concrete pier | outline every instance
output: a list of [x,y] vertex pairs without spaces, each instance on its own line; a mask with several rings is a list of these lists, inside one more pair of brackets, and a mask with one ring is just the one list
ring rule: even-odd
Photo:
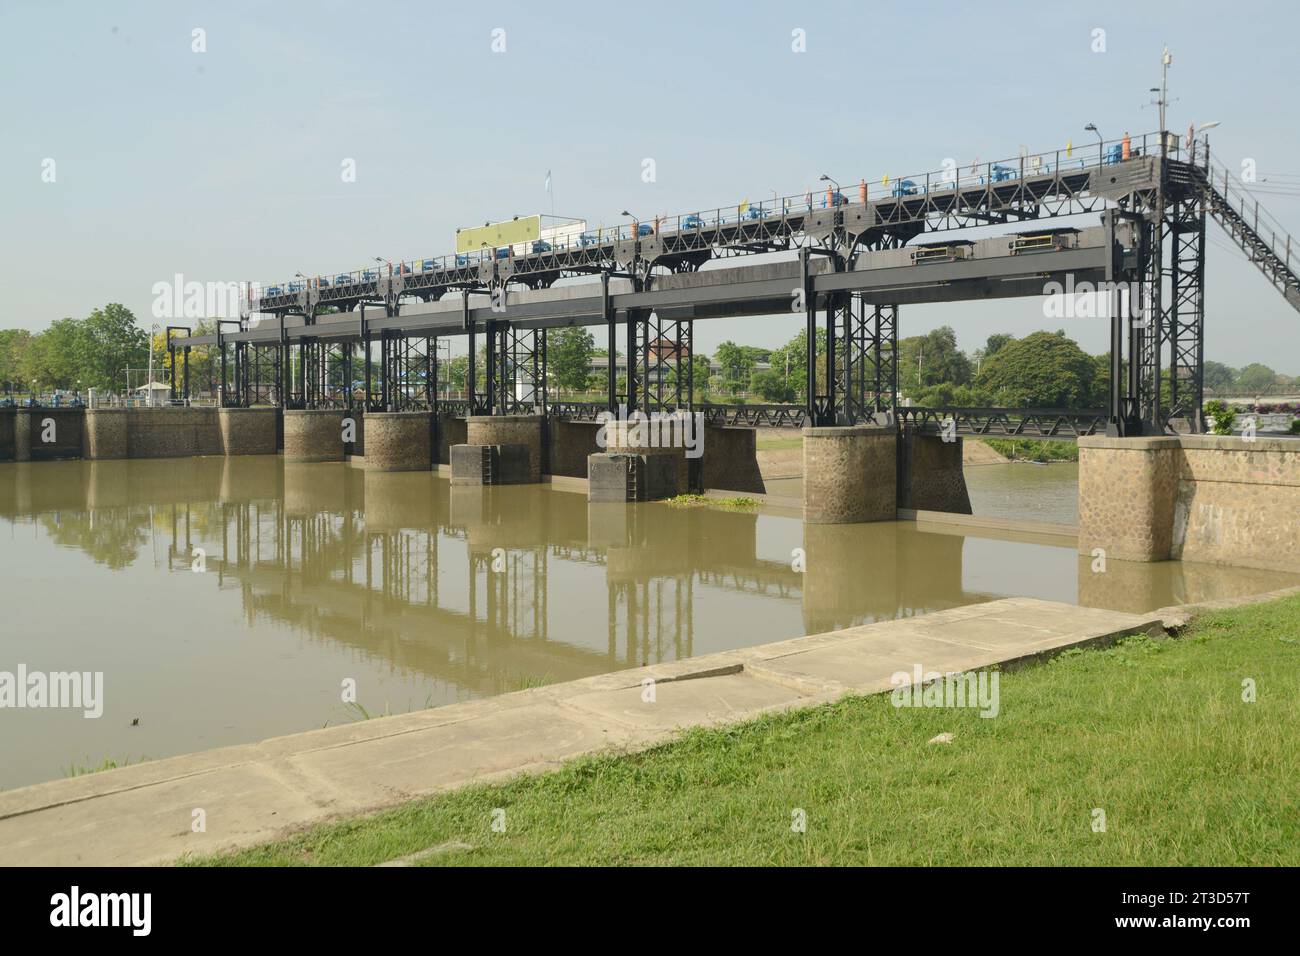
[[859,425],[853,426],[807,427],[803,429],[804,521],[812,523],[846,523],[893,520],[897,517],[897,430],[896,426]]
[[348,411],[338,409],[316,409],[294,410],[284,410],[284,456],[286,461],[307,462],[342,461],[345,454],[343,430]]
[[218,410],[218,422],[223,453],[227,456],[277,454],[280,409],[272,407],[254,407],[250,408],[222,408]]
[[432,464],[431,438],[432,416],[430,412],[409,411],[405,412],[371,412],[366,416],[365,461],[367,469],[377,471],[425,471],[430,469]]

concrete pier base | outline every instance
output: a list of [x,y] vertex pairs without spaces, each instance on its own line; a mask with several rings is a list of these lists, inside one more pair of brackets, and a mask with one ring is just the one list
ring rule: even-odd
[[344,419],[349,416],[345,410],[325,409],[290,410],[284,410],[284,457],[286,461],[307,462],[342,461],[345,454],[343,431]]
[[803,429],[804,521],[812,523],[847,523],[893,520],[897,517],[897,428],[893,426],[860,425],[856,426],[807,427]]
[[219,408],[218,413],[218,423],[223,453],[227,456],[277,454],[280,409],[272,407],[256,407],[252,408]]
[[[486,416],[470,416],[467,420],[465,444],[469,446],[522,446],[526,449],[528,458],[527,479],[534,484],[540,482],[543,471],[543,437],[546,415],[490,415]],[[453,474],[455,462],[453,457]]]
[[530,458],[529,449],[521,444],[491,445],[462,444],[451,447],[451,484],[471,486],[523,484],[536,483],[529,466]]
[[677,463],[672,456],[661,454],[636,454],[624,452],[594,454],[588,457],[588,502],[621,502],[659,500],[674,497],[678,492]]
[[[668,444],[673,441],[673,431],[662,423],[617,421],[605,422],[605,456],[636,456],[643,460],[642,467],[632,469],[645,477],[646,483],[643,493],[634,500],[656,500],[686,493],[691,490],[690,463],[683,444]],[[666,468],[674,476],[671,485],[664,478]],[[588,458],[589,479],[592,461],[603,456],[595,455]],[[662,461],[650,463],[649,458],[665,459],[668,463]]]
[[393,472],[429,470],[432,463],[431,440],[432,416],[430,412],[411,411],[407,412],[371,412],[366,416],[365,461],[368,470]]
[[119,409],[100,408],[86,410],[83,431],[83,458],[91,460],[127,459],[129,451],[128,430],[130,409]]

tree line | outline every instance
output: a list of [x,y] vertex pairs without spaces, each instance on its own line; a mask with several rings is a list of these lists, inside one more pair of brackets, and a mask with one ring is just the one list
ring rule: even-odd
[[[1004,332],[990,335],[983,346],[968,354],[958,348],[955,330],[946,325],[921,335],[899,339],[897,359],[900,395],[921,406],[1104,408],[1109,396],[1109,355],[1089,355],[1063,331],[1037,331],[1021,339]],[[111,302],[82,319],[62,318],[38,334],[22,329],[0,329],[0,390],[13,393],[87,389],[122,390],[127,386],[125,369],[144,369],[149,363],[150,338],[127,307]],[[807,398],[807,332],[802,329],[784,345],[773,349],[722,342],[714,353],[717,372],[705,353],[692,356],[696,400],[799,403]],[[604,393],[606,374],[592,371],[592,362],[604,354],[587,328],[571,327],[550,331],[547,344],[548,384],[556,394]],[[1263,394],[1300,384],[1259,362],[1237,369],[1219,362],[1205,362],[1205,388],[1211,394]],[[214,374],[211,354],[201,348],[190,355],[191,382],[201,388]],[[458,356],[440,377],[450,388],[464,389],[468,357]],[[826,332],[819,328],[815,338],[817,385],[824,389],[826,370]],[[168,361],[163,334],[152,337],[157,380],[165,380]],[[674,365],[665,374],[666,390],[674,390],[680,372]],[[487,359],[480,349],[480,382]],[[195,335],[208,330],[208,324],[200,322]],[[625,376],[620,374],[618,388],[625,388]]]
[[0,390],[7,392],[47,392],[55,390],[84,390],[90,388],[124,390],[127,384],[124,370],[145,367],[149,360],[149,336],[137,323],[132,311],[119,304],[112,303],[94,310],[85,319],[65,318],[54,321],[43,331],[36,334],[24,329],[0,329]]

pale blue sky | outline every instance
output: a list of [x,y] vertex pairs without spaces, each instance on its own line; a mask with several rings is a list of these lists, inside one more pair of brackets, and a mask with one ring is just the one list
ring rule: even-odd
[[[377,256],[406,259],[451,251],[455,227],[550,209],[542,180],[552,169],[557,212],[613,224],[624,207],[647,217],[803,191],[824,171],[844,182],[939,167],[947,156],[965,163],[1090,141],[1082,126],[1092,120],[1109,137],[1156,128],[1148,88],[1158,83],[1161,44],[1172,50],[1170,129],[1218,119],[1213,148],[1225,162],[1254,157],[1261,176],[1300,183],[1300,135],[1292,120],[1300,67],[1291,48],[1300,23],[1294,3],[999,3],[670,2],[648,3],[68,3],[8,0],[0,8],[0,183],[0,277],[8,294],[1,326],[39,327],[117,300],[150,322],[151,286],[178,273],[199,281],[270,280],[357,268]],[[1300,318],[1212,226],[1207,303],[1208,357],[1238,365],[1258,360],[1300,375]],[[903,335],[950,323],[968,350],[996,330],[1021,334],[1049,325],[1038,299],[904,309]],[[709,351],[723,338],[775,346],[795,333],[798,321],[787,317],[698,323],[698,347]],[[1075,320],[1066,326],[1092,352],[1106,348],[1100,321]],[[1300,230],[1300,200],[1270,195],[1263,201],[1282,222]],[[357,182],[340,181],[342,159],[356,159]],[[191,30],[206,30],[207,53],[191,52]],[[806,30],[807,53],[791,52],[791,30]],[[657,182],[640,181],[644,157],[655,158]],[[492,29],[506,30],[506,53],[491,52]],[[1093,29],[1106,29],[1106,53],[1091,52]],[[57,161],[57,182],[40,181],[45,158]]]

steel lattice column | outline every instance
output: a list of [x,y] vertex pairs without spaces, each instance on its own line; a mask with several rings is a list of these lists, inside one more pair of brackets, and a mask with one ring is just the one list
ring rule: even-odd
[[[663,320],[652,311],[639,325],[638,360],[643,412],[672,411],[693,406],[693,320]],[[674,377],[671,385],[667,380],[670,373]]]
[[869,416],[866,399],[868,354],[870,336],[868,329],[867,305],[860,294],[854,293],[832,314],[835,325],[834,336],[838,341],[835,351],[835,364],[834,375],[838,389],[837,421],[844,424],[856,424]]
[[871,372],[872,412],[877,416],[894,412],[897,407],[898,379],[898,305],[873,305],[868,331]]
[[547,371],[547,350],[546,329],[523,329],[508,325],[502,333],[502,350],[498,365],[500,380],[500,404],[503,411],[529,410],[540,405],[544,407],[547,401],[546,375]]
[[1170,366],[1171,370],[1169,419],[1184,418],[1192,432],[1201,432],[1204,367],[1204,258],[1206,231],[1206,212],[1193,196],[1174,205],[1170,223],[1171,249],[1171,292],[1169,305],[1163,317],[1164,335],[1170,343]]
[[1138,285],[1138,308],[1131,310],[1129,330],[1130,338],[1129,396],[1136,406],[1135,411],[1147,429],[1156,432],[1162,431],[1162,414],[1160,406],[1160,390],[1162,366],[1162,324],[1161,295],[1163,279],[1162,250],[1163,229],[1159,223],[1143,223],[1140,247],[1140,281]]

